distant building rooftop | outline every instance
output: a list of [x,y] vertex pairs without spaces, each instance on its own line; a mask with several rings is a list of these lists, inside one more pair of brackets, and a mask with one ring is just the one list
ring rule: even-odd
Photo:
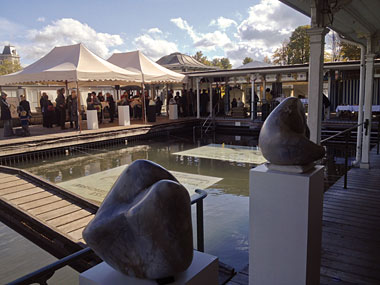
[[161,58],[155,63],[157,63],[169,69],[174,70],[185,72],[190,71],[206,71],[217,70],[218,68],[210,66],[208,66],[198,61],[192,57],[178,52],[176,52]]
[[252,68],[265,67],[272,66],[274,65],[265,62],[259,61],[254,60],[254,61],[248,63],[244,65],[237,67],[237,69]]

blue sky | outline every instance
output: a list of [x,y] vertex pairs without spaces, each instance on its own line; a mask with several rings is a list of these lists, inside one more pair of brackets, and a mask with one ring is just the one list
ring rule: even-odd
[[54,47],[82,42],[93,52],[106,59],[114,52],[121,52],[139,49],[154,60],[173,52],[177,51],[192,55],[200,50],[211,59],[217,57],[228,57],[235,67],[240,65],[244,57],[248,56],[260,61],[265,56],[270,56],[283,40],[287,39],[293,29],[300,25],[308,24],[311,20],[276,0],[241,0],[237,1],[195,0],[190,1],[170,0],[142,0],[136,1],[126,0],[92,1],[84,0],[47,1],[37,0],[14,0],[3,2],[0,17],[0,45],[9,44],[15,45],[21,57],[22,65],[30,64],[48,52]]

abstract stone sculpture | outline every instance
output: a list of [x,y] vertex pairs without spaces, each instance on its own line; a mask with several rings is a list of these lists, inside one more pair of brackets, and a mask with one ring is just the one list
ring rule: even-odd
[[168,171],[157,164],[146,160],[137,160],[124,170],[101,205],[95,217],[87,226],[83,232],[83,236],[88,245],[106,262],[115,269],[129,276],[147,279],[160,279],[169,277],[185,270],[190,266],[193,256],[193,240],[190,201],[190,197],[186,189]]
[[264,157],[272,164],[282,166],[303,166],[312,165],[313,162],[323,157],[325,152],[324,148],[309,140],[309,130],[306,121],[304,109],[300,100],[293,97],[286,99],[278,106],[273,110],[264,123],[261,130],[259,138],[259,146]]

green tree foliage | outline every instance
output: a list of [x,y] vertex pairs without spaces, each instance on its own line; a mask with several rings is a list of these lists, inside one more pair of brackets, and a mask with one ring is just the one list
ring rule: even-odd
[[273,64],[278,65],[286,65],[290,64],[288,52],[288,42],[284,41],[281,45],[281,47],[276,49],[273,55],[272,54]]
[[231,69],[232,67],[232,66],[228,58],[221,58],[220,60],[222,68],[223,69]]
[[242,63],[244,65],[249,63],[253,61],[253,59],[249,57],[245,57]]
[[202,52],[203,51],[197,51],[195,55],[194,54],[193,58],[202,63],[206,65],[207,65],[211,66],[211,62],[207,59],[207,56],[204,56]]
[[309,61],[310,51],[310,37],[308,36],[306,31],[310,28],[309,24],[304,26],[300,26],[295,29],[290,37],[288,47],[288,53],[290,64],[303,64],[308,62]]
[[201,51],[198,51],[193,57],[193,58],[202,63],[209,66],[213,66],[218,67],[221,69],[231,69],[232,67],[232,66],[228,58],[216,58],[211,61],[209,60],[208,59],[206,55],[205,57]]
[[360,60],[361,51],[360,48],[354,45],[351,45],[344,42],[340,42],[340,57],[341,57],[343,61],[354,60]]
[[1,65],[0,63],[0,75],[10,74],[11,73],[16,72],[22,69],[21,64],[17,62],[15,63],[9,60],[4,59],[2,63]]
[[274,64],[279,65],[302,64],[309,62],[310,50],[310,39],[306,32],[310,28],[309,24],[304,26],[300,26],[295,29],[292,33],[290,37],[288,42],[283,42],[281,48],[276,49],[272,57]]

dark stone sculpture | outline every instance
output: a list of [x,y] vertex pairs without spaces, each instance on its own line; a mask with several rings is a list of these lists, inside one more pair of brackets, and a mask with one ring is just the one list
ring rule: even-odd
[[259,146],[264,157],[272,164],[286,166],[303,166],[312,164],[316,160],[321,159],[324,155],[325,151],[323,147],[309,140],[309,130],[306,121],[304,109],[300,100],[293,97],[285,99],[277,108],[275,108],[263,124],[259,138]]
[[127,275],[139,278],[150,279],[160,279],[172,276],[187,269],[191,264],[193,256],[193,242],[190,201],[190,197],[186,189],[168,171],[157,164],[146,160],[137,160],[124,170],[101,205],[94,219],[88,224],[83,233],[83,237],[87,243],[101,258],[115,269]]

